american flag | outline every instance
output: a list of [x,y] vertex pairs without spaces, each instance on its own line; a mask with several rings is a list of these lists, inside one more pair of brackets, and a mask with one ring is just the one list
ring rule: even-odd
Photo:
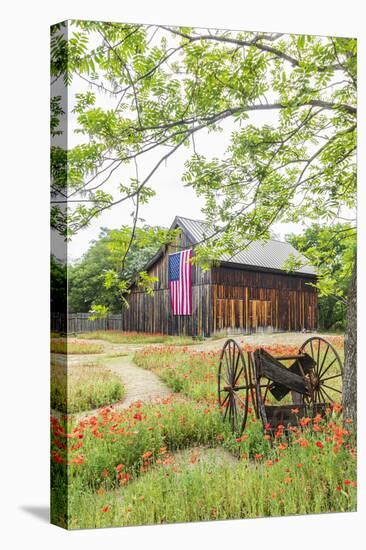
[[169,257],[169,282],[171,306],[173,315],[192,315],[192,266],[191,261],[192,253],[192,249],[190,249],[168,255]]

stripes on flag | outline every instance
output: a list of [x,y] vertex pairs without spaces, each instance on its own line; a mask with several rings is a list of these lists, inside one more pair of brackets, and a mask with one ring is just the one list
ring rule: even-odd
[[168,269],[169,273],[168,273],[170,293],[171,309],[173,315],[192,315],[192,266],[191,262],[192,254],[192,249],[190,249],[168,255],[169,256]]

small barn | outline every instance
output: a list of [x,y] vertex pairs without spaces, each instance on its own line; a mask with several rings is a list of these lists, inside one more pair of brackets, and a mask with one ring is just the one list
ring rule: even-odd
[[[275,240],[253,242],[233,257],[222,257],[218,266],[205,271],[198,265],[191,265],[191,314],[179,315],[172,313],[169,279],[169,256],[180,251],[191,249],[193,256],[195,247],[209,235],[209,229],[204,222],[176,216],[172,225],[172,229],[180,228],[180,236],[176,242],[161,248],[146,267],[148,274],[157,278],[152,296],[142,291],[135,284],[131,289],[131,293],[126,297],[130,307],[124,310],[122,316],[122,330],[175,335],[209,336],[215,333],[248,333],[264,331],[273,332],[313,330],[317,329],[317,291],[312,285],[316,280],[315,269],[308,265],[306,259],[302,256],[288,243]],[[284,263],[291,254],[301,258],[303,265],[298,271],[289,273],[284,268]]]

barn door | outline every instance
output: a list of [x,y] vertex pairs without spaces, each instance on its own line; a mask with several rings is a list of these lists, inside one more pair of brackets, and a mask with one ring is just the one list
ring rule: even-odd
[[249,315],[250,327],[252,330],[256,330],[259,328],[263,328],[272,326],[272,314],[271,301],[263,300],[249,300]]
[[237,299],[216,299],[216,330],[228,329],[232,328],[233,329],[244,328],[244,301]]

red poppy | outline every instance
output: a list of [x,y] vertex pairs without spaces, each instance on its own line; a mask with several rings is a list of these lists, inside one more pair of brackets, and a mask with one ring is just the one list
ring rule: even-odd
[[77,464],[79,465],[84,464],[84,457],[83,455],[79,455],[74,458],[70,460],[70,464],[72,463]]

